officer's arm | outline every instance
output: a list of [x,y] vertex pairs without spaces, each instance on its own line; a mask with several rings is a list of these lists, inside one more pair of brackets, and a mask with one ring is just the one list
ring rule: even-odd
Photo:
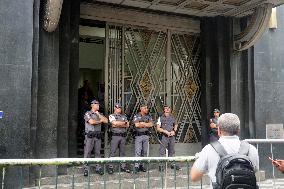
[[164,130],[162,129],[160,124],[157,124],[157,131],[161,133],[163,133]]
[[112,126],[115,127],[129,127],[129,122],[127,121],[112,121]]
[[172,136],[176,135],[177,127],[179,125],[175,124],[173,129],[174,130],[170,132],[171,136]]
[[166,130],[162,129],[160,124],[157,124],[157,131],[161,133],[163,133],[167,135],[169,135],[169,132]]
[[210,122],[210,128],[213,128],[211,129],[216,128],[217,128],[216,124],[212,122],[211,124]]
[[161,133],[166,133],[163,131],[165,130],[161,128],[161,119],[159,116],[157,123],[157,131]]
[[98,115],[100,119],[101,123],[108,123],[108,119],[104,116],[102,114],[98,113]]
[[135,125],[135,127],[139,128],[143,128],[144,127],[143,124],[145,122],[136,122]]
[[151,121],[149,122],[145,123],[147,122],[143,122],[143,127],[147,128],[151,128],[153,126],[153,122]]
[[126,121],[125,123],[125,127],[128,128],[130,123],[128,122],[130,121]]
[[86,112],[84,116],[85,121],[88,123],[92,125],[96,125],[101,123],[101,121],[97,121],[97,120],[91,118],[91,114],[88,112]]
[[89,118],[88,123],[92,125],[96,125],[101,123],[101,120],[98,121],[94,119],[90,119]]
[[210,119],[210,128],[213,128],[211,129],[216,128],[218,127],[216,125],[213,121],[213,119]]

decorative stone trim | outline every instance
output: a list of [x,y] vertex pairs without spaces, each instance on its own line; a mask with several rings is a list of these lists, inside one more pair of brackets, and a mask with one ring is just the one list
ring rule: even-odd
[[238,51],[246,50],[247,49],[254,45],[261,37],[265,31],[268,27],[272,9],[275,5],[268,3],[270,4],[264,4],[256,8],[253,15],[252,14],[251,20],[249,24],[245,30],[239,34],[234,36],[234,49]]
[[59,22],[60,18],[61,11],[63,2],[63,0],[46,0],[46,2],[44,12],[44,22],[43,27],[47,32],[51,32],[55,31]]

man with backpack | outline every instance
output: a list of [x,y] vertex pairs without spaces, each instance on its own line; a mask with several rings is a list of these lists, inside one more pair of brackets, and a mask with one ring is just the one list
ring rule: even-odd
[[200,180],[203,174],[207,173],[211,180],[211,188],[216,189],[234,189],[238,188],[247,189],[257,189],[256,180],[254,172],[259,169],[259,157],[257,149],[253,146],[244,141],[240,141],[238,135],[240,131],[240,121],[237,115],[230,113],[226,113],[221,115],[217,122],[218,128],[218,134],[221,138],[217,141],[212,143],[205,146],[199,154],[199,158],[194,163],[190,173],[191,179],[192,181],[196,181]]

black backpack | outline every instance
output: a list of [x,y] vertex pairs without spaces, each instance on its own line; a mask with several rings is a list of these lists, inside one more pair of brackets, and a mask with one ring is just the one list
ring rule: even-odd
[[213,185],[213,189],[258,189],[257,182],[256,184],[256,179],[252,162],[250,160],[247,155],[250,147],[248,143],[244,141],[241,141],[240,149],[237,154],[228,154],[224,148],[219,141],[214,141],[216,142],[211,143],[212,146],[219,155],[220,159],[217,165],[216,174],[215,173],[216,179],[216,183],[212,183]]

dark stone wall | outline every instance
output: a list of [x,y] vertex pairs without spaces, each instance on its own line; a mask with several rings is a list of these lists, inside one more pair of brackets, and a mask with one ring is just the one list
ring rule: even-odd
[[216,17],[214,18],[203,18],[201,21],[202,58],[201,70],[202,94],[201,100],[202,118],[202,141],[203,145],[208,143],[209,122],[208,121],[212,114],[213,108],[219,108],[221,113],[230,112],[237,114],[241,121],[241,138],[255,138],[254,129],[254,96],[250,93],[254,91],[253,74],[253,69],[248,62],[251,62],[253,55],[250,51],[237,52],[233,50],[233,33],[240,29],[240,23],[234,19],[234,23],[232,18]]
[[[43,30],[42,25],[42,20],[44,12],[42,1],[25,0],[27,1],[10,1],[4,0],[0,2],[0,69],[0,110],[4,110],[4,118],[0,120],[0,158],[43,158],[66,157],[76,154],[77,99],[77,84],[79,76],[79,57],[78,53],[79,47],[79,26],[80,4],[80,0],[64,1],[60,23],[55,32],[49,33]],[[21,184],[34,183],[35,178],[39,175],[37,168],[27,168],[22,169],[16,168],[8,168],[5,177],[5,188],[18,188]],[[54,168],[44,168],[42,171],[42,176],[52,175],[56,172]],[[63,173],[67,169],[61,169],[58,173]],[[69,150],[71,145],[73,151]],[[21,175],[25,178],[20,179]],[[73,20],[72,24],[69,20]]]
[[[255,63],[254,66],[255,72],[254,76],[255,78],[255,107],[256,117],[255,124],[257,125],[256,130],[256,134],[257,138],[266,138],[266,124],[270,123],[275,124],[279,123],[282,124],[284,123],[284,65],[284,45],[283,41],[284,37],[284,6],[277,7],[277,11],[278,29],[268,29],[263,36],[260,41],[257,42],[254,48],[254,59]],[[267,157],[270,156],[270,145],[260,145],[260,150],[262,153],[261,160],[261,166],[263,169],[270,170],[267,174],[271,176],[271,172],[272,169],[270,161],[267,160]],[[280,158],[284,159],[283,143],[282,145],[275,145],[273,149],[275,158]],[[283,174],[278,176],[283,177]]]
[[[28,0],[24,1],[18,0],[13,1],[5,0],[0,0],[0,24],[1,22],[0,32],[0,109],[4,111],[4,118],[0,120],[0,158],[30,158],[31,155],[30,140],[31,108],[31,83],[32,77],[33,45],[33,26],[34,28],[33,19],[34,9],[33,4],[33,0]],[[20,185],[20,181],[16,179],[21,174],[20,169],[7,169],[5,188],[16,188]],[[24,170],[23,174],[24,178],[28,176]]]

